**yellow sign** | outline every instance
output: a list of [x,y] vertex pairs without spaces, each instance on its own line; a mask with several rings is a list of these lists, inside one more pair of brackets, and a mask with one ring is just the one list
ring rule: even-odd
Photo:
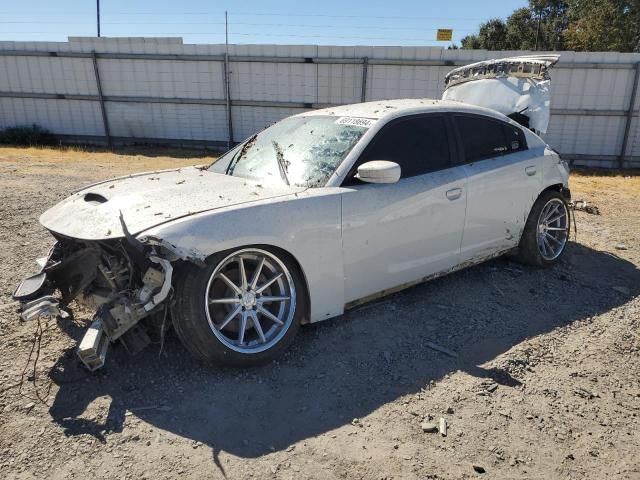
[[437,41],[450,41],[452,40],[452,36],[453,30],[451,29],[438,29],[437,32]]

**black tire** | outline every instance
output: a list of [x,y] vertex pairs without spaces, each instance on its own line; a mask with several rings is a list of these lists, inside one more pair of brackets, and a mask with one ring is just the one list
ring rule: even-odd
[[266,251],[277,257],[287,268],[295,286],[295,312],[286,332],[275,344],[268,349],[260,352],[242,353],[229,348],[214,334],[205,311],[205,298],[210,278],[218,265],[231,255],[244,249],[234,249],[216,254],[208,258],[204,268],[189,264],[182,265],[176,275],[175,288],[175,302],[172,311],[173,326],[179,339],[188,351],[197,358],[207,363],[238,367],[249,367],[264,364],[277,358],[290,346],[308,312],[308,295],[305,282],[295,261],[285,251],[265,246],[255,246],[254,248]]
[[[557,263],[566,249],[570,227],[570,212],[565,197],[559,192],[555,190],[545,190],[538,198],[534,204],[529,214],[518,248],[515,258],[522,263],[529,265],[543,267],[550,266]],[[567,238],[559,254],[552,259],[545,259],[538,246],[537,236],[539,219],[544,207],[552,200],[557,200],[561,201],[565,208],[566,216]]]

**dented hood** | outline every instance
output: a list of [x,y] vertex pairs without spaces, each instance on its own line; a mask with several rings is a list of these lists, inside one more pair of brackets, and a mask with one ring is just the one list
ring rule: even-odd
[[491,109],[500,112],[541,133],[546,133],[550,116],[550,79],[548,71],[559,60],[559,55],[532,55],[482,61],[452,70],[445,77],[446,88],[442,96],[443,100],[455,100]]
[[129,232],[135,235],[154,226],[196,213],[257,201],[300,192],[305,188],[274,185],[262,185],[243,178],[214,173],[194,167],[139,174],[95,184],[80,190],[47,211],[40,218],[40,223],[50,231],[70,237],[87,240],[102,240],[124,236],[119,216],[121,212]]

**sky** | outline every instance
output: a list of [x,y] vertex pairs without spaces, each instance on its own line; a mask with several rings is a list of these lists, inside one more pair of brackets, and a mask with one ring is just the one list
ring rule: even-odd
[[[333,45],[448,46],[450,42],[436,42],[436,31],[440,28],[453,29],[453,42],[459,45],[462,37],[476,31],[481,22],[493,17],[505,18],[515,9],[529,4],[526,0],[322,0],[318,1],[300,0],[266,1],[252,0],[100,0],[101,35],[106,37],[137,36],[183,37],[184,43],[225,43],[225,11],[228,11],[229,43],[244,44],[310,44]],[[0,40],[32,40],[65,41],[68,36],[97,36],[96,0],[0,0]]]

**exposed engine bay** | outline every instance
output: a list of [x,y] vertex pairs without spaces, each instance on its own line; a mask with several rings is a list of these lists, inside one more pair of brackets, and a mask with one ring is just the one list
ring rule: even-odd
[[147,330],[151,321],[160,319],[163,330],[171,300],[173,271],[175,261],[189,261],[202,264],[202,260],[196,256],[186,254],[173,245],[153,237],[135,238],[128,233],[123,221],[124,238],[94,241],[72,239],[55,234],[56,240],[47,257],[39,260],[40,272],[22,281],[14,293],[14,298],[20,301],[22,307],[21,318],[27,321],[43,316],[64,318],[69,316],[68,310],[71,302],[75,301],[96,312],[91,325],[80,343],[77,353],[80,359],[89,370],[94,371],[104,365],[109,343],[120,341],[130,353],[137,353],[151,342]]

